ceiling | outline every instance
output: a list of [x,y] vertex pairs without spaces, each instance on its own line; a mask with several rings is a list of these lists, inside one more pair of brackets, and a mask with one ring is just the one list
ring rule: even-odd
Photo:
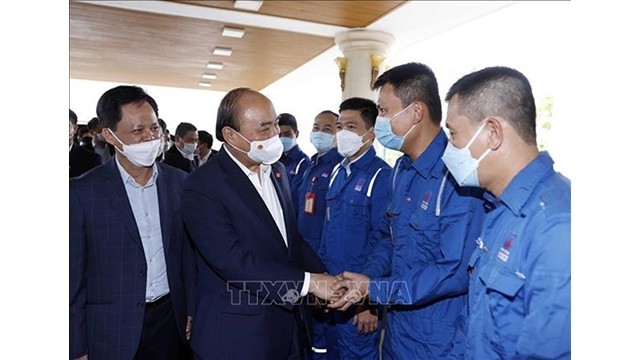
[[[77,1],[71,0],[69,4],[69,16],[70,78],[195,89],[227,91],[236,87],[245,86],[260,90],[301,66],[334,45],[334,35],[350,28],[366,27],[402,6],[405,1],[264,1],[258,11],[236,9],[232,1]],[[222,37],[222,30],[224,26],[245,29],[243,38]],[[232,55],[227,57],[212,54],[215,47],[232,48]],[[207,69],[208,62],[222,62],[224,68],[217,70]],[[204,73],[218,76],[215,80],[203,80]],[[210,83],[210,87],[201,87],[200,82]]]

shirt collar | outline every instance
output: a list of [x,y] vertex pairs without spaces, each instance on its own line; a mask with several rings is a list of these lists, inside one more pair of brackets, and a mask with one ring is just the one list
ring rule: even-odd
[[[243,164],[226,148],[226,143],[223,147],[223,148],[234,162],[235,162],[247,177],[254,175],[253,176],[257,175],[257,173],[253,171],[248,168]],[[271,165],[260,164],[260,169],[261,173],[265,176],[270,176],[271,169]]]
[[427,178],[432,172],[435,165],[439,163],[446,147],[448,140],[442,128],[441,128],[429,145],[417,159],[412,164],[409,157],[405,155],[400,158],[400,163],[405,167],[413,166],[422,177]]
[[124,184],[128,183],[135,187],[142,187],[142,186],[146,187],[155,184],[158,174],[158,170],[155,161],[152,166],[153,171],[152,175],[145,185],[141,185],[137,183],[133,177],[123,168],[118,159],[118,156],[114,156],[118,170],[122,179]]
[[549,172],[553,170],[553,161],[548,152],[544,151],[539,153],[537,157],[521,170],[509,183],[499,198],[515,215],[521,214],[524,206],[535,188]]
[[289,151],[283,152],[283,155],[288,156],[292,156],[301,151],[299,148],[298,144],[294,144],[294,145]]
[[352,167],[356,169],[367,168],[370,162],[374,159],[376,155],[375,149],[372,145],[369,149],[352,161],[349,161],[349,157],[346,157],[340,162],[341,166],[347,168],[348,166],[351,170]]
[[311,160],[316,164],[323,162],[332,162],[336,157],[341,156],[337,151],[337,147],[333,147],[328,151],[322,154],[320,154],[316,153],[316,154],[312,156]]

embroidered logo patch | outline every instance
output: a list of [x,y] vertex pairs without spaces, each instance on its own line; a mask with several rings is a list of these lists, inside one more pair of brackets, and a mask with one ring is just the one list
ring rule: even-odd
[[427,210],[429,203],[429,202],[431,195],[431,191],[430,191],[426,193],[421,202],[420,208],[423,210]]
[[505,241],[503,245],[500,249],[497,255],[500,260],[506,263],[508,259],[510,254],[510,249],[513,243],[514,239],[513,235],[509,235],[507,239]]

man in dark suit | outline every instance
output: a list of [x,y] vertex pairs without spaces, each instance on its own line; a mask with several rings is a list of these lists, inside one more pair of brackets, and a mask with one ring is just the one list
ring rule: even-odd
[[189,173],[197,167],[195,156],[198,142],[198,135],[197,128],[189,123],[183,122],[178,125],[175,134],[175,141],[172,147],[166,151],[164,163],[183,170]]
[[191,310],[195,271],[193,255],[184,230],[179,211],[182,186],[187,174],[182,171],[154,161],[161,150],[160,132],[155,101],[139,87],[119,86],[104,93],[98,102],[97,115],[104,124],[103,136],[118,150],[115,157],[81,177],[70,180],[70,359],[168,359],[178,359],[181,345],[189,338]]
[[183,218],[196,248],[197,276],[195,317],[191,343],[196,359],[301,359],[303,351],[300,336],[307,329],[301,320],[302,312],[297,300],[309,293],[326,299],[335,278],[323,274],[326,270],[317,256],[298,234],[285,167],[277,162],[282,152],[276,113],[270,100],[256,91],[244,87],[229,92],[222,100],[218,112],[215,137],[225,143],[218,154],[192,173],[185,184],[182,208]]
[[77,116],[70,108],[69,113],[69,178],[79,176],[89,170],[101,164],[99,156],[91,152],[86,150],[76,143],[74,142],[74,138],[77,127]]

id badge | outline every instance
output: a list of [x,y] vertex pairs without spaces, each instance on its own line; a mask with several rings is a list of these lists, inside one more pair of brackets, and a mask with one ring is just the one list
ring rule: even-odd
[[314,215],[316,194],[311,192],[306,192],[305,194],[304,213],[310,215]]

